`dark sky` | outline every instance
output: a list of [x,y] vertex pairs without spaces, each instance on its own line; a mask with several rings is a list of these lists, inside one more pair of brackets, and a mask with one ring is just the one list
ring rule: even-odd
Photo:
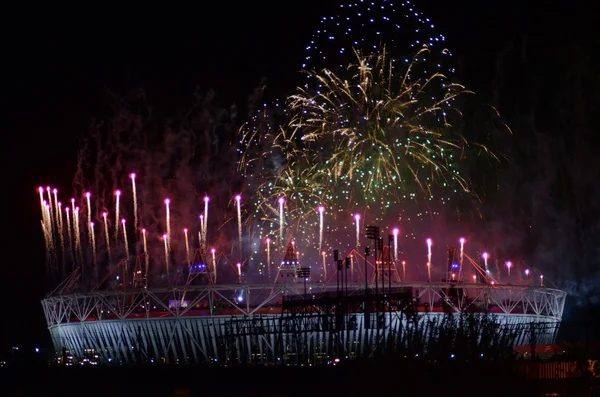
[[[298,83],[302,52],[320,17],[337,7],[338,1],[293,1],[200,2],[179,6],[148,2],[126,8],[105,3],[81,3],[71,7],[22,5],[2,7],[2,134],[3,203],[4,225],[0,244],[3,260],[0,266],[0,298],[3,313],[0,334],[3,345],[49,343],[39,300],[43,295],[43,239],[39,224],[39,202],[35,190],[38,185],[55,184],[67,191],[74,172],[79,136],[86,131],[92,118],[106,116],[108,108],[107,89],[120,95],[133,88],[145,88],[150,102],[161,112],[169,114],[190,104],[196,86],[203,90],[214,89],[223,105],[242,104],[263,76],[267,76],[271,94],[279,95],[289,91]],[[482,93],[489,89],[495,56],[508,42],[524,34],[547,38],[550,43],[559,36],[577,39],[591,31],[592,8],[581,3],[550,1],[489,2],[416,0],[419,8],[437,24],[447,37],[449,45],[462,62],[461,77]]]

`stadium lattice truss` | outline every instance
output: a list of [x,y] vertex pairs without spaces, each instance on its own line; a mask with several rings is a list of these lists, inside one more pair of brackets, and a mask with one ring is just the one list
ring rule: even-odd
[[[483,328],[475,331],[481,344],[523,345],[529,343],[553,343],[562,317],[566,295],[564,291],[542,287],[439,282],[397,282],[374,295],[374,285],[370,284],[365,295],[365,283],[349,283],[344,293],[334,284],[262,284],[198,285],[167,289],[134,289],[51,296],[41,301],[56,351],[68,349],[76,356],[82,356],[85,349],[95,348],[104,362],[223,363],[255,362],[266,363],[314,363],[331,361],[339,357],[364,357],[384,352],[400,351],[411,343],[410,338],[418,334],[421,342],[426,345],[439,336],[441,328],[450,316],[458,319],[468,314],[480,319],[492,318],[497,327],[494,336],[485,336]],[[484,343],[486,337],[493,338]]]

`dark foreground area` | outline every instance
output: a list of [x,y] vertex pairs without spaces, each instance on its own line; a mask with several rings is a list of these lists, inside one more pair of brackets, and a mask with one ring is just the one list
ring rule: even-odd
[[379,396],[408,395],[431,396],[532,396],[555,395],[586,396],[599,395],[590,392],[590,381],[584,377],[569,379],[527,379],[514,370],[515,366],[493,363],[439,363],[433,364],[416,362],[362,363],[353,362],[332,367],[237,367],[233,368],[182,366],[124,367],[52,367],[8,368],[0,369],[0,396],[108,396],[112,397],[127,396],[161,397],[174,396],[230,396],[234,397],[273,396]]

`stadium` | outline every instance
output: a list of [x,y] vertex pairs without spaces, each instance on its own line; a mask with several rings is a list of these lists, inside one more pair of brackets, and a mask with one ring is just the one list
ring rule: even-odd
[[[46,248],[46,268],[52,291],[42,303],[53,344],[63,363],[184,363],[309,365],[385,356],[454,357],[490,357],[517,346],[554,343],[563,313],[566,292],[556,289],[534,268],[507,259],[522,256],[519,249],[508,250],[503,237],[467,220],[473,215],[473,187],[464,170],[499,160],[483,142],[467,139],[462,130],[462,102],[457,99],[471,92],[454,80],[454,69],[444,35],[437,33],[432,23],[409,2],[396,4],[387,0],[340,5],[336,15],[324,18],[306,48],[302,67],[306,73],[306,88],[298,89],[284,104],[258,105],[244,124],[206,119],[205,102],[190,114],[191,125],[161,125],[133,131],[100,127],[81,148],[70,204],[62,205],[56,189],[39,187],[42,229]],[[427,253],[407,249],[408,241],[426,241]],[[139,125],[129,109],[123,109],[127,125]],[[472,242],[473,258],[464,250],[466,239]],[[489,267],[487,248],[496,247]],[[459,231],[467,236],[456,241],[451,235]],[[384,245],[383,231],[390,232]]]
[[239,283],[218,285],[212,266],[194,266],[185,284],[168,288],[148,288],[144,286],[93,291],[86,293],[68,293],[77,278],[77,271],[41,303],[56,352],[68,352],[79,360],[90,361],[89,355],[94,354],[97,363],[129,364],[134,363],[208,363],[231,365],[240,363],[302,365],[335,363],[341,359],[369,358],[378,355],[406,353],[419,344],[423,352],[441,338],[444,329],[459,327],[460,319],[470,318],[476,324],[471,326],[481,357],[495,347],[553,343],[561,321],[566,295],[564,291],[543,286],[501,284],[467,255],[461,254],[480,272],[467,282],[458,277],[460,269],[453,271],[460,263],[455,249],[448,249],[448,280],[417,282],[403,281],[393,261],[385,254],[387,246],[375,256],[380,260],[374,261],[354,250],[351,261],[337,259],[334,272],[327,281],[313,282],[309,269],[299,267],[291,243],[273,284],[246,283],[240,271]]

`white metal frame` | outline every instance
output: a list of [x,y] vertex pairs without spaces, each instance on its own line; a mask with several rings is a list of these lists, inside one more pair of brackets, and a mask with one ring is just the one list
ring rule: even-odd
[[[192,285],[170,288],[95,291],[83,294],[57,295],[47,297],[41,302],[56,351],[66,348],[79,357],[85,348],[96,348],[104,361],[133,362],[141,358],[150,362],[221,362],[241,358],[235,354],[243,354],[246,361],[266,357],[275,361],[285,359],[285,352],[274,348],[278,343],[287,346],[299,345],[298,338],[282,329],[286,314],[282,313],[281,298],[285,295],[302,295],[305,291],[303,284],[258,284]],[[391,288],[410,287],[418,303],[419,315],[427,317],[429,323],[440,322],[444,314],[440,309],[441,302],[453,312],[459,314],[474,308],[492,313],[500,324],[509,326],[543,323],[550,326],[537,337],[537,343],[553,343],[563,314],[566,295],[565,291],[541,287],[472,283],[460,283],[394,282]],[[365,329],[363,313],[352,313],[357,323],[356,329],[339,331],[335,336],[348,356],[362,355],[383,338],[401,334],[407,320],[395,311],[383,330]],[[312,356],[331,356],[332,332],[321,330],[307,331],[301,344],[303,349],[311,349]],[[310,283],[308,287],[309,295],[336,291],[336,285]],[[349,283],[348,294],[364,293],[365,283]],[[251,327],[250,323],[237,320],[250,320],[261,324],[245,334],[238,327]],[[528,343],[528,337],[523,333],[514,344]],[[311,320],[307,320],[307,327],[316,326]],[[186,302],[174,306],[172,302]]]

